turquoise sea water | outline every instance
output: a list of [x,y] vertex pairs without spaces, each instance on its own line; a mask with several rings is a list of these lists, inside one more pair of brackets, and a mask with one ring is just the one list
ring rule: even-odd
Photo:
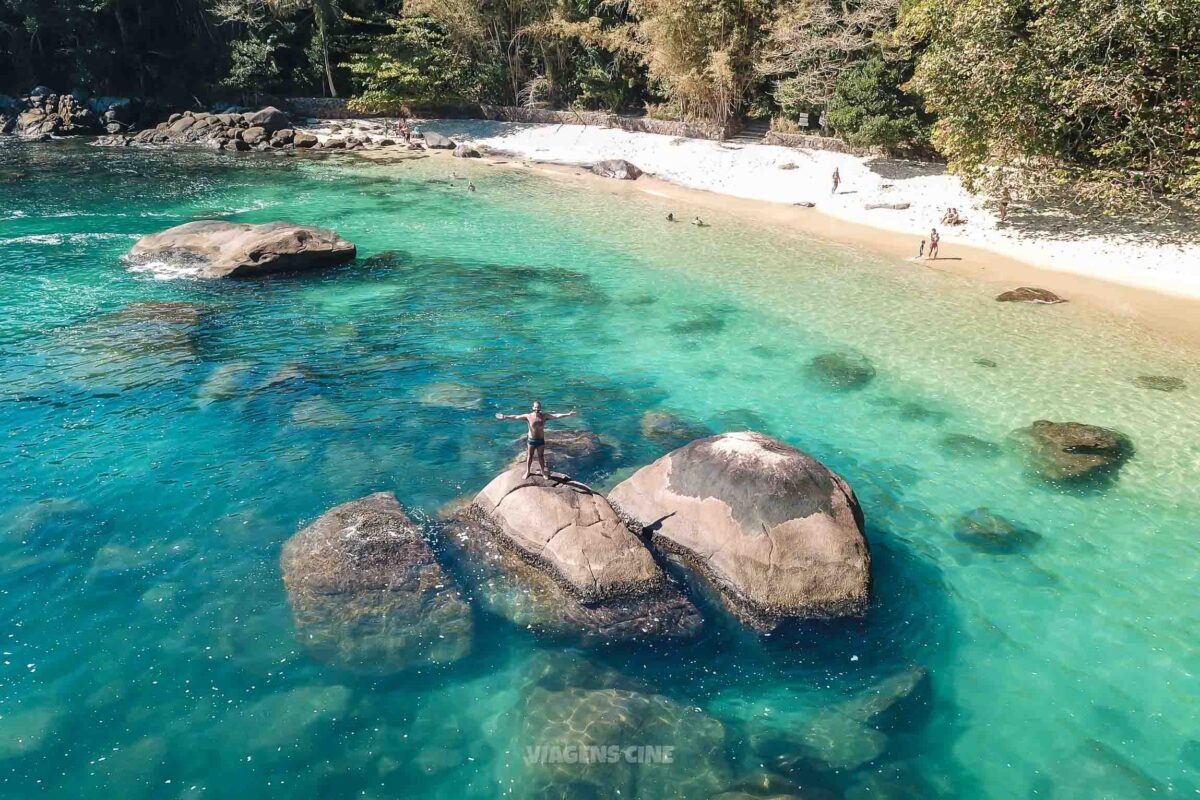
[[[357,160],[109,150],[0,141],[0,797],[538,797],[545,770],[523,763],[524,748],[540,744],[531,682],[548,667],[569,687],[573,677],[610,669],[697,716],[666,740],[612,743],[677,746],[683,764],[591,767],[570,796],[708,797],[678,778],[711,772],[710,788],[782,775],[806,797],[1133,798],[1200,793],[1200,490],[1200,359],[1119,319],[1077,305],[1025,307],[993,303],[994,287],[707,212],[710,229],[663,222],[695,211],[522,171],[436,158],[370,165]],[[354,676],[311,660],[297,642],[277,561],[283,541],[330,506],[384,489],[420,514],[480,488],[506,460],[518,431],[490,419],[496,411],[521,411],[536,396],[553,409],[579,408],[582,422],[620,447],[604,485],[672,446],[641,434],[642,414],[663,409],[707,430],[753,427],[800,446],[846,476],[862,500],[875,561],[875,601],[866,619],[805,625],[759,639],[714,616],[701,638],[688,644],[636,643],[582,655],[478,613],[472,655],[448,669],[383,677]],[[254,222],[281,218],[335,227],[361,249],[357,264],[312,276],[209,284],[129,270],[120,258],[140,234],[212,216]],[[1042,418],[1102,424],[1128,433],[1137,452],[1111,487],[1068,493],[1030,478],[1007,442],[1008,432]],[[959,517],[983,507],[1039,534],[1011,553],[982,549],[959,537]],[[815,384],[808,361],[830,351],[869,357],[878,375],[858,392]],[[862,724],[850,724],[864,691],[916,665],[929,671],[917,692]],[[166,324],[137,316],[145,301],[180,301],[204,308],[198,319]],[[1137,375],[1178,376],[1187,388],[1166,394],[1136,385]],[[812,731],[833,731],[825,748],[799,748]],[[694,764],[688,736],[718,745]]]

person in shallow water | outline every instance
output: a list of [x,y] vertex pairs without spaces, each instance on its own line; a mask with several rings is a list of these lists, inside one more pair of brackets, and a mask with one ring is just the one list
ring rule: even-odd
[[496,414],[496,420],[521,420],[526,422],[528,426],[527,445],[527,456],[525,478],[531,477],[533,460],[536,454],[540,468],[540,474],[546,478],[550,477],[545,460],[545,424],[547,420],[553,420],[576,416],[577,412],[573,410],[566,413],[552,413],[544,412],[540,401],[534,401],[531,412],[517,415]]

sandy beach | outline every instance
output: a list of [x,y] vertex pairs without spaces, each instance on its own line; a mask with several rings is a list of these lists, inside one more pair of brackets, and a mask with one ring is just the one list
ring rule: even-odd
[[[1200,344],[1200,325],[1196,324],[1200,290],[1200,231],[1184,222],[1155,229],[1117,219],[1083,219],[1058,210],[1011,207],[1007,223],[1001,223],[993,204],[966,191],[957,177],[946,173],[941,165],[765,145],[743,145],[583,126],[504,123],[469,120],[427,120],[417,126],[474,144],[490,161],[589,182],[596,190],[640,193],[773,225],[783,225],[831,240],[855,244],[918,266],[966,275],[994,284],[998,290],[1027,284],[1049,289],[1068,299],[1100,307],[1179,340]],[[609,158],[624,158],[647,173],[636,181],[615,181],[597,177],[578,168]],[[375,134],[392,129],[387,120],[339,120],[340,136],[353,129]],[[935,226],[942,236],[940,259],[916,259],[920,243]],[[953,227],[941,224],[941,216],[953,206],[967,222]],[[305,128],[323,139],[331,135],[328,121]],[[390,158],[387,150],[358,151],[364,157]],[[830,191],[834,168],[842,178],[837,194]],[[908,203],[908,209],[867,208]],[[448,158],[449,151],[429,151]]]

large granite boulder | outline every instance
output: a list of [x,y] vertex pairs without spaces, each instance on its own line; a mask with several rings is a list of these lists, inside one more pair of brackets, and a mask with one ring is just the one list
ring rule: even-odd
[[474,503],[494,521],[504,541],[523,558],[540,566],[585,602],[597,602],[610,598],[641,594],[660,587],[666,579],[647,548],[625,525],[605,498],[583,485],[560,476],[549,479],[538,476],[524,477],[524,466],[515,465],[499,475],[476,496]]
[[517,796],[544,798],[641,798],[645,800],[712,797],[729,782],[731,774],[725,753],[725,728],[720,721],[693,706],[681,704],[664,696],[621,689],[568,688],[556,692],[535,685],[525,696],[522,718],[523,767],[518,777]]
[[635,180],[642,175],[643,171],[633,164],[623,159],[609,159],[598,162],[591,167],[591,172],[602,177],[619,180]]
[[471,611],[451,576],[438,564],[430,545],[391,493],[379,493],[333,508],[285,543],[281,558],[282,571],[296,623],[298,638],[317,658],[341,667],[371,673],[385,673],[454,662],[469,652],[473,628]]
[[1134,454],[1134,448],[1130,439],[1122,433],[1101,427],[1074,422],[1055,422],[1040,419],[1028,427],[1014,431],[1012,435],[1035,474],[1050,483],[1071,484],[1104,481],[1114,478],[1123,464]]
[[704,622],[696,608],[673,583],[665,579],[654,589],[631,594],[610,597],[598,602],[585,602],[544,568],[525,559],[511,546],[493,518],[471,504],[457,510],[445,526],[446,539],[457,553],[462,575],[474,598],[485,611],[509,621],[518,627],[584,647],[603,645],[609,642],[691,636],[699,632]]
[[758,630],[770,630],[783,618],[830,617],[864,612],[870,596],[871,558],[863,530],[863,516],[854,493],[845,480],[812,457],[784,443],[755,432],[735,432],[698,440],[670,453],[618,485],[610,495],[611,503],[653,537],[654,544],[699,572],[718,590],[728,606],[743,620]]
[[140,239],[130,251],[129,259],[139,263],[174,259],[195,268],[201,278],[243,277],[320,268],[347,263],[356,257],[356,247],[330,230],[303,226],[288,222],[276,222],[258,225],[209,220],[184,224]]
[[473,145],[464,142],[457,145],[453,152],[453,157],[464,158],[481,158],[481,153]]
[[425,146],[430,149],[455,149],[456,143],[449,138],[441,134],[427,130],[423,135]]
[[285,113],[274,107],[267,107],[256,112],[244,115],[244,120],[249,128],[262,128],[268,135],[292,127],[292,123]]

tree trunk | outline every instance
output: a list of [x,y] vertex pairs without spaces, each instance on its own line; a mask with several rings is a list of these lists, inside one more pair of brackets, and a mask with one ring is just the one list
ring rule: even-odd
[[324,69],[331,98],[335,98],[339,97],[334,80],[333,72],[330,61],[327,30],[325,22],[318,9],[317,14],[317,25],[324,65]]

